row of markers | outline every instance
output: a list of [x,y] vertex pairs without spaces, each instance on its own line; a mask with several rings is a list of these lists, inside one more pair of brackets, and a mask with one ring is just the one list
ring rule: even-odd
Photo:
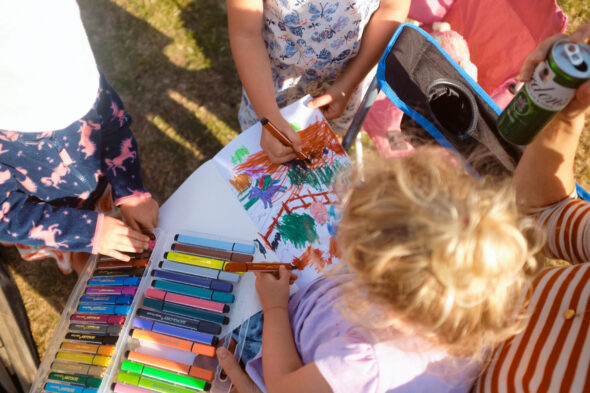
[[254,245],[180,234],[174,237],[174,242],[163,256],[163,261],[153,261],[158,264],[151,269],[150,282],[132,322],[131,336],[112,388],[116,393],[149,393],[154,390],[172,393],[188,393],[211,390],[216,370],[215,350],[223,325],[228,324],[230,307],[234,300],[234,286],[240,281],[240,274],[224,271],[224,265],[228,262],[252,262],[255,249]]
[[131,263],[105,259],[99,260],[79,299],[75,310],[71,315],[65,338],[60,344],[42,388],[47,392],[70,393],[95,393],[101,384],[104,375],[113,355],[122,326],[130,312],[130,308],[149,259],[149,253],[133,257]]

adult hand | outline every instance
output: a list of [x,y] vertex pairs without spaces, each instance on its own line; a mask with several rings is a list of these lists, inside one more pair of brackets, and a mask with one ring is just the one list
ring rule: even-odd
[[282,265],[279,269],[278,274],[274,272],[255,272],[256,278],[255,285],[264,312],[273,308],[287,308],[289,297],[289,286],[292,281],[294,275],[284,267]]
[[350,89],[344,86],[344,84],[337,81],[327,89],[325,93],[313,99],[307,103],[307,107],[314,109],[319,107],[328,121],[339,117],[344,113],[354,89]]
[[[586,110],[590,105],[590,80],[584,83],[576,90],[576,94],[572,100],[558,115],[556,120],[563,120],[570,121],[577,118],[583,123],[582,116]],[[556,34],[539,43],[537,47],[526,57],[520,72],[520,79],[523,81],[529,81],[537,64],[545,60],[548,53],[552,46],[556,41],[568,37],[563,34]],[[576,43],[583,42],[590,43],[590,21],[579,27],[569,38],[570,41]]]
[[272,163],[283,163],[294,159],[297,157],[295,151],[301,151],[301,139],[297,133],[285,119],[281,116],[278,118],[271,120],[274,126],[283,132],[293,143],[293,147],[284,145],[263,127],[260,142],[260,146],[267,155]]
[[122,221],[112,217],[104,216],[100,232],[98,252],[103,255],[109,256],[124,261],[129,261],[131,257],[123,252],[136,253],[142,252],[148,248],[149,237],[131,228]]
[[260,393],[262,392],[258,387],[240,366],[233,354],[224,347],[219,347],[216,351],[217,358],[221,367],[230,379],[233,385],[231,392],[235,390],[239,393]]
[[159,209],[158,203],[153,198],[143,198],[134,200],[119,206],[121,212],[127,224],[136,231],[146,231],[150,232],[157,226]]

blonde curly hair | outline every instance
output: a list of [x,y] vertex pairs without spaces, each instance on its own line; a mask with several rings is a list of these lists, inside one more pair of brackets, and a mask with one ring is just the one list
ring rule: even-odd
[[343,285],[346,306],[359,322],[378,328],[392,326],[398,321],[440,346],[471,355],[486,345],[498,343],[518,332],[523,326],[522,292],[526,282],[537,266],[535,255],[541,248],[543,237],[533,220],[520,216],[509,181],[475,176],[463,163],[461,158],[442,148],[423,147],[404,157],[386,160],[377,158],[350,172],[341,186],[343,193],[342,217],[337,235],[342,254],[342,269],[352,273],[353,279]]

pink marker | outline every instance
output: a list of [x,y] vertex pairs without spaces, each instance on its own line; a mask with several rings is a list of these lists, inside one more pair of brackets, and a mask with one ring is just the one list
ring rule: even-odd
[[163,300],[169,302],[219,313],[224,313],[229,312],[229,306],[226,304],[220,303],[213,301],[177,294],[153,288],[148,288],[145,293],[146,297],[159,300]]
[[153,250],[155,248],[156,242],[155,240],[149,240],[148,244],[148,248],[149,250]]
[[88,322],[104,324],[117,325],[122,325],[125,321],[125,316],[103,314],[105,315],[98,314],[94,314],[76,313],[71,316],[70,320],[74,321],[83,322]]
[[128,385],[117,382],[114,386],[113,391],[116,393],[150,393],[151,391],[146,390],[139,388],[135,386]]

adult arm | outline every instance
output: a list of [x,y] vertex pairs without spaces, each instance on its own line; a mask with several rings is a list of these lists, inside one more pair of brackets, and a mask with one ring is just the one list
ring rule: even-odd
[[[590,105],[590,80],[577,89],[574,99],[541,131],[526,148],[514,174],[514,182],[516,189],[517,201],[526,208],[543,207],[562,200],[572,193],[575,188],[575,183],[573,171],[575,154],[581,134],[584,128],[584,113]],[[529,80],[536,65],[545,59],[547,53],[554,42],[564,37],[563,35],[555,35],[541,42],[536,49],[527,56],[521,71],[521,80]],[[590,41],[590,21],[579,28],[569,39],[574,42],[585,42]]]
[[343,73],[325,93],[317,97],[307,105],[313,108],[321,107],[327,119],[333,119],[339,117],[344,111],[352,94],[357,87],[376,64],[383,53],[391,37],[399,25],[405,21],[409,12],[410,0],[381,0],[379,7],[373,14],[362,35],[360,48],[358,53],[350,62]]
[[[228,21],[231,50],[241,82],[251,103],[259,118],[265,117],[286,134],[294,144],[296,151],[301,149],[301,139],[281,114],[276,101],[269,56],[262,36],[263,22],[263,0],[227,0]],[[294,150],[290,147],[284,146],[267,131],[263,130],[260,143],[262,148],[267,154],[272,162],[286,162],[296,157]]]

